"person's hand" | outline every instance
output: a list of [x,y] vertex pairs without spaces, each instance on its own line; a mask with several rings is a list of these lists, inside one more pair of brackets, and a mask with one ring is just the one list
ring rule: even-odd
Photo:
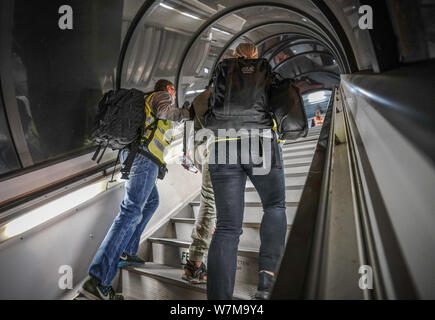
[[183,157],[182,163],[181,164],[184,169],[188,171],[190,171],[190,165],[187,160],[186,157]]
[[190,156],[190,155],[185,153],[183,157],[181,165],[183,166],[183,168],[190,172],[192,172],[197,173],[197,169],[194,167],[193,162]]

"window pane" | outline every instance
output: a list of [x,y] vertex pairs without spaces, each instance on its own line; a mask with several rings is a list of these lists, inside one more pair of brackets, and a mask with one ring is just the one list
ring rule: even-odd
[[402,61],[406,63],[411,62],[428,60],[435,57],[435,21],[434,17],[435,11],[435,0],[420,0],[416,1],[392,0],[388,0],[392,20],[396,35],[399,41],[399,47]]
[[320,111],[323,118],[329,106],[330,98],[331,100],[332,91],[326,91],[320,91],[315,91],[308,94],[303,95],[303,100],[308,120],[309,126],[312,127],[312,121],[316,116],[317,111]]
[[359,0],[348,0],[344,1],[330,0],[323,0],[325,2],[339,21],[345,32],[350,42],[358,65],[359,70],[370,70],[372,67],[372,61],[376,58],[372,56],[371,45],[372,47],[369,30],[362,30],[358,24],[360,18],[359,11],[361,4]]
[[[120,48],[123,29],[124,1],[116,0],[70,1],[73,11],[73,30],[61,30],[58,25],[62,14],[57,13],[65,1],[38,1],[16,0],[1,3],[3,36],[1,45],[2,55],[7,61],[3,63],[10,70],[0,70],[12,83],[8,87],[8,96],[16,97],[16,101],[5,101],[8,108],[16,108],[31,158],[35,164],[81,151],[91,146],[90,133],[98,103],[103,93],[113,87],[114,75]],[[8,15],[11,19],[3,18]]]
[[0,94],[0,175],[4,174],[11,171],[19,169],[20,165],[12,143],[11,138],[8,127],[5,117],[3,105],[1,100],[2,99]]
[[435,58],[435,18],[434,20],[435,12],[435,0],[423,0],[420,5],[423,22],[425,30],[426,41],[428,48],[429,54],[429,58]]

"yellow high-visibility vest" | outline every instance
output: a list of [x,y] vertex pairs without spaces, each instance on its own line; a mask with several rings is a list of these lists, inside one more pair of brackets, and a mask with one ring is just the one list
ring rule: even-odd
[[315,126],[322,126],[324,122],[324,119],[322,117],[318,118],[317,117],[315,118],[314,119]]
[[144,135],[143,136],[141,142],[147,146],[148,150],[156,159],[160,161],[162,165],[166,165],[164,158],[164,152],[167,147],[173,142],[174,136],[169,132],[172,128],[172,122],[168,120],[162,120],[157,118],[154,113],[149,103],[151,99],[155,93],[149,95],[145,101],[145,114],[146,114]]

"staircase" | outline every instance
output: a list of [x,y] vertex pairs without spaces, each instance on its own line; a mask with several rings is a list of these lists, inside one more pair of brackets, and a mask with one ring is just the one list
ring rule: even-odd
[[[152,254],[148,262],[142,267],[132,267],[121,270],[122,294],[130,299],[151,300],[202,300],[207,298],[205,285],[192,285],[182,279],[183,272],[183,265],[188,257],[188,249],[191,242],[192,229],[199,211],[199,198],[173,217],[169,225],[171,232],[175,237],[168,238],[155,236],[147,239]],[[260,244],[259,230],[263,212],[259,196],[249,179],[246,188],[243,233],[240,239],[234,299],[239,300],[253,300],[256,291],[257,281],[258,255]],[[317,127],[310,130],[308,137],[290,142],[284,146],[283,153],[285,169],[286,193],[288,229],[287,236],[290,230],[311,164],[317,143],[321,128]]]

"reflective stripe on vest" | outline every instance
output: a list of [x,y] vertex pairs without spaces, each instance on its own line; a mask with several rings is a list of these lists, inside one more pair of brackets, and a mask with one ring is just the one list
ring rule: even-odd
[[324,119],[322,118],[314,118],[315,126],[319,126],[323,125]]
[[166,164],[164,160],[164,152],[167,147],[173,142],[174,137],[169,135],[172,128],[172,122],[168,120],[161,120],[157,119],[152,110],[149,103],[151,99],[155,93],[149,95],[145,102],[145,112],[146,116],[145,121],[145,128],[144,135],[141,141],[143,143],[148,142],[146,146],[147,146],[149,152],[163,164]]

